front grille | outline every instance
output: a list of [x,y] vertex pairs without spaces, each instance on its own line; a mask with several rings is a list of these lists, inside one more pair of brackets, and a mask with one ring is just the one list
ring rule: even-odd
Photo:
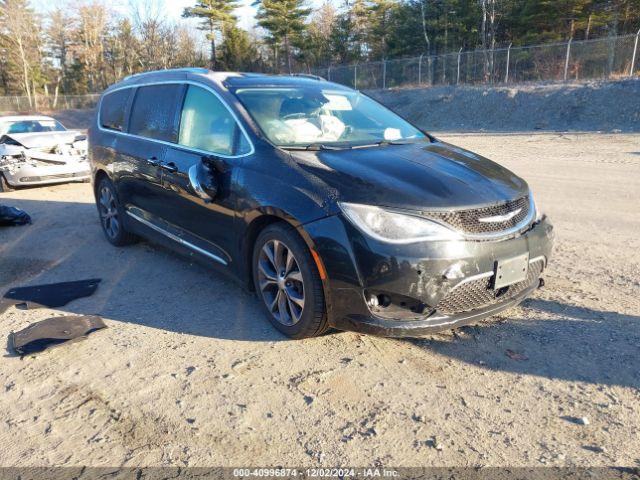
[[445,315],[452,315],[466,313],[510,300],[537,283],[544,268],[544,260],[539,260],[529,265],[527,278],[523,281],[496,291],[492,287],[493,277],[482,278],[465,283],[455,288],[444,298],[436,305],[436,310]]
[[[469,210],[454,211],[448,212],[424,212],[427,217],[446,224],[458,231],[469,234],[481,234],[498,233],[515,227],[527,218],[530,212],[530,200],[528,195],[519,199],[498,205]],[[506,221],[488,222],[481,222],[480,219],[504,215],[520,210],[517,215]]]

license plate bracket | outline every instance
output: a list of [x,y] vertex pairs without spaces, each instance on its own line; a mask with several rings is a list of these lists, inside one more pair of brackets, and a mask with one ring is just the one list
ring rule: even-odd
[[494,282],[494,289],[497,290],[523,281],[527,278],[529,263],[529,252],[515,257],[499,260],[495,262]]

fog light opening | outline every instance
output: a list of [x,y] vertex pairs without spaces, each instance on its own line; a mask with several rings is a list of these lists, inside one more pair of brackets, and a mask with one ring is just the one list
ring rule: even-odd
[[376,297],[378,302],[379,306],[386,308],[390,306],[392,302],[390,298],[387,295],[381,294]]

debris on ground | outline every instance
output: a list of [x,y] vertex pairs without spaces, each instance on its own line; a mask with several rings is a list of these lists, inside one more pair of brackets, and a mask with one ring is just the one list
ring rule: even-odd
[[585,450],[595,453],[605,453],[606,451],[607,450],[603,447],[602,447],[595,445],[584,445],[582,448]]
[[425,442],[427,446],[428,446],[437,450],[437,451],[441,451],[444,449],[444,445],[438,441],[437,437],[433,436]]
[[505,353],[507,357],[508,357],[513,360],[518,361],[527,361],[528,357],[525,355],[509,349],[507,349]]
[[29,224],[31,223],[31,217],[24,211],[14,207],[9,207],[0,205],[0,226],[19,226]]
[[571,423],[584,426],[590,425],[590,420],[586,417],[581,417],[563,416],[561,418]]
[[92,332],[105,328],[106,326],[101,318],[96,316],[63,316],[54,317],[35,323],[20,331],[10,333],[8,343],[11,350],[21,355],[27,355],[40,352],[53,347],[85,339]]
[[42,308],[56,308],[61,307],[76,299],[91,296],[97,289],[101,279],[90,279],[85,280],[17,288],[13,288],[8,291],[0,301],[0,315],[4,312],[12,305],[25,305],[27,309]]

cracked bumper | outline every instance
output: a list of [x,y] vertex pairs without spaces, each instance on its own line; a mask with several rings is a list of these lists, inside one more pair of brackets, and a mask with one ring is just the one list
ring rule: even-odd
[[24,165],[13,166],[6,168],[0,168],[0,171],[6,179],[7,183],[13,187],[41,185],[85,180],[91,178],[91,174],[88,162],[87,164],[42,166]]
[[[526,232],[516,237],[497,241],[422,242],[408,245],[394,245],[376,241],[366,237],[339,215],[304,225],[325,265],[328,278],[325,284],[325,294],[330,324],[338,329],[390,336],[417,336],[449,329],[485,318],[517,305],[537,288],[539,279],[551,255],[554,238],[553,227],[545,217]],[[496,262],[526,253],[530,256],[530,273],[526,283],[496,293],[504,295],[491,301],[480,302],[474,308],[467,308],[476,297],[461,302],[467,306],[460,311],[451,308],[451,295],[456,295],[463,299],[467,294],[462,286],[470,287],[469,281],[475,281],[474,288],[483,288],[483,281],[490,287]],[[392,302],[385,307],[371,305],[368,299],[382,295]],[[492,292],[479,290],[483,299]],[[446,311],[439,311],[448,304]]]

